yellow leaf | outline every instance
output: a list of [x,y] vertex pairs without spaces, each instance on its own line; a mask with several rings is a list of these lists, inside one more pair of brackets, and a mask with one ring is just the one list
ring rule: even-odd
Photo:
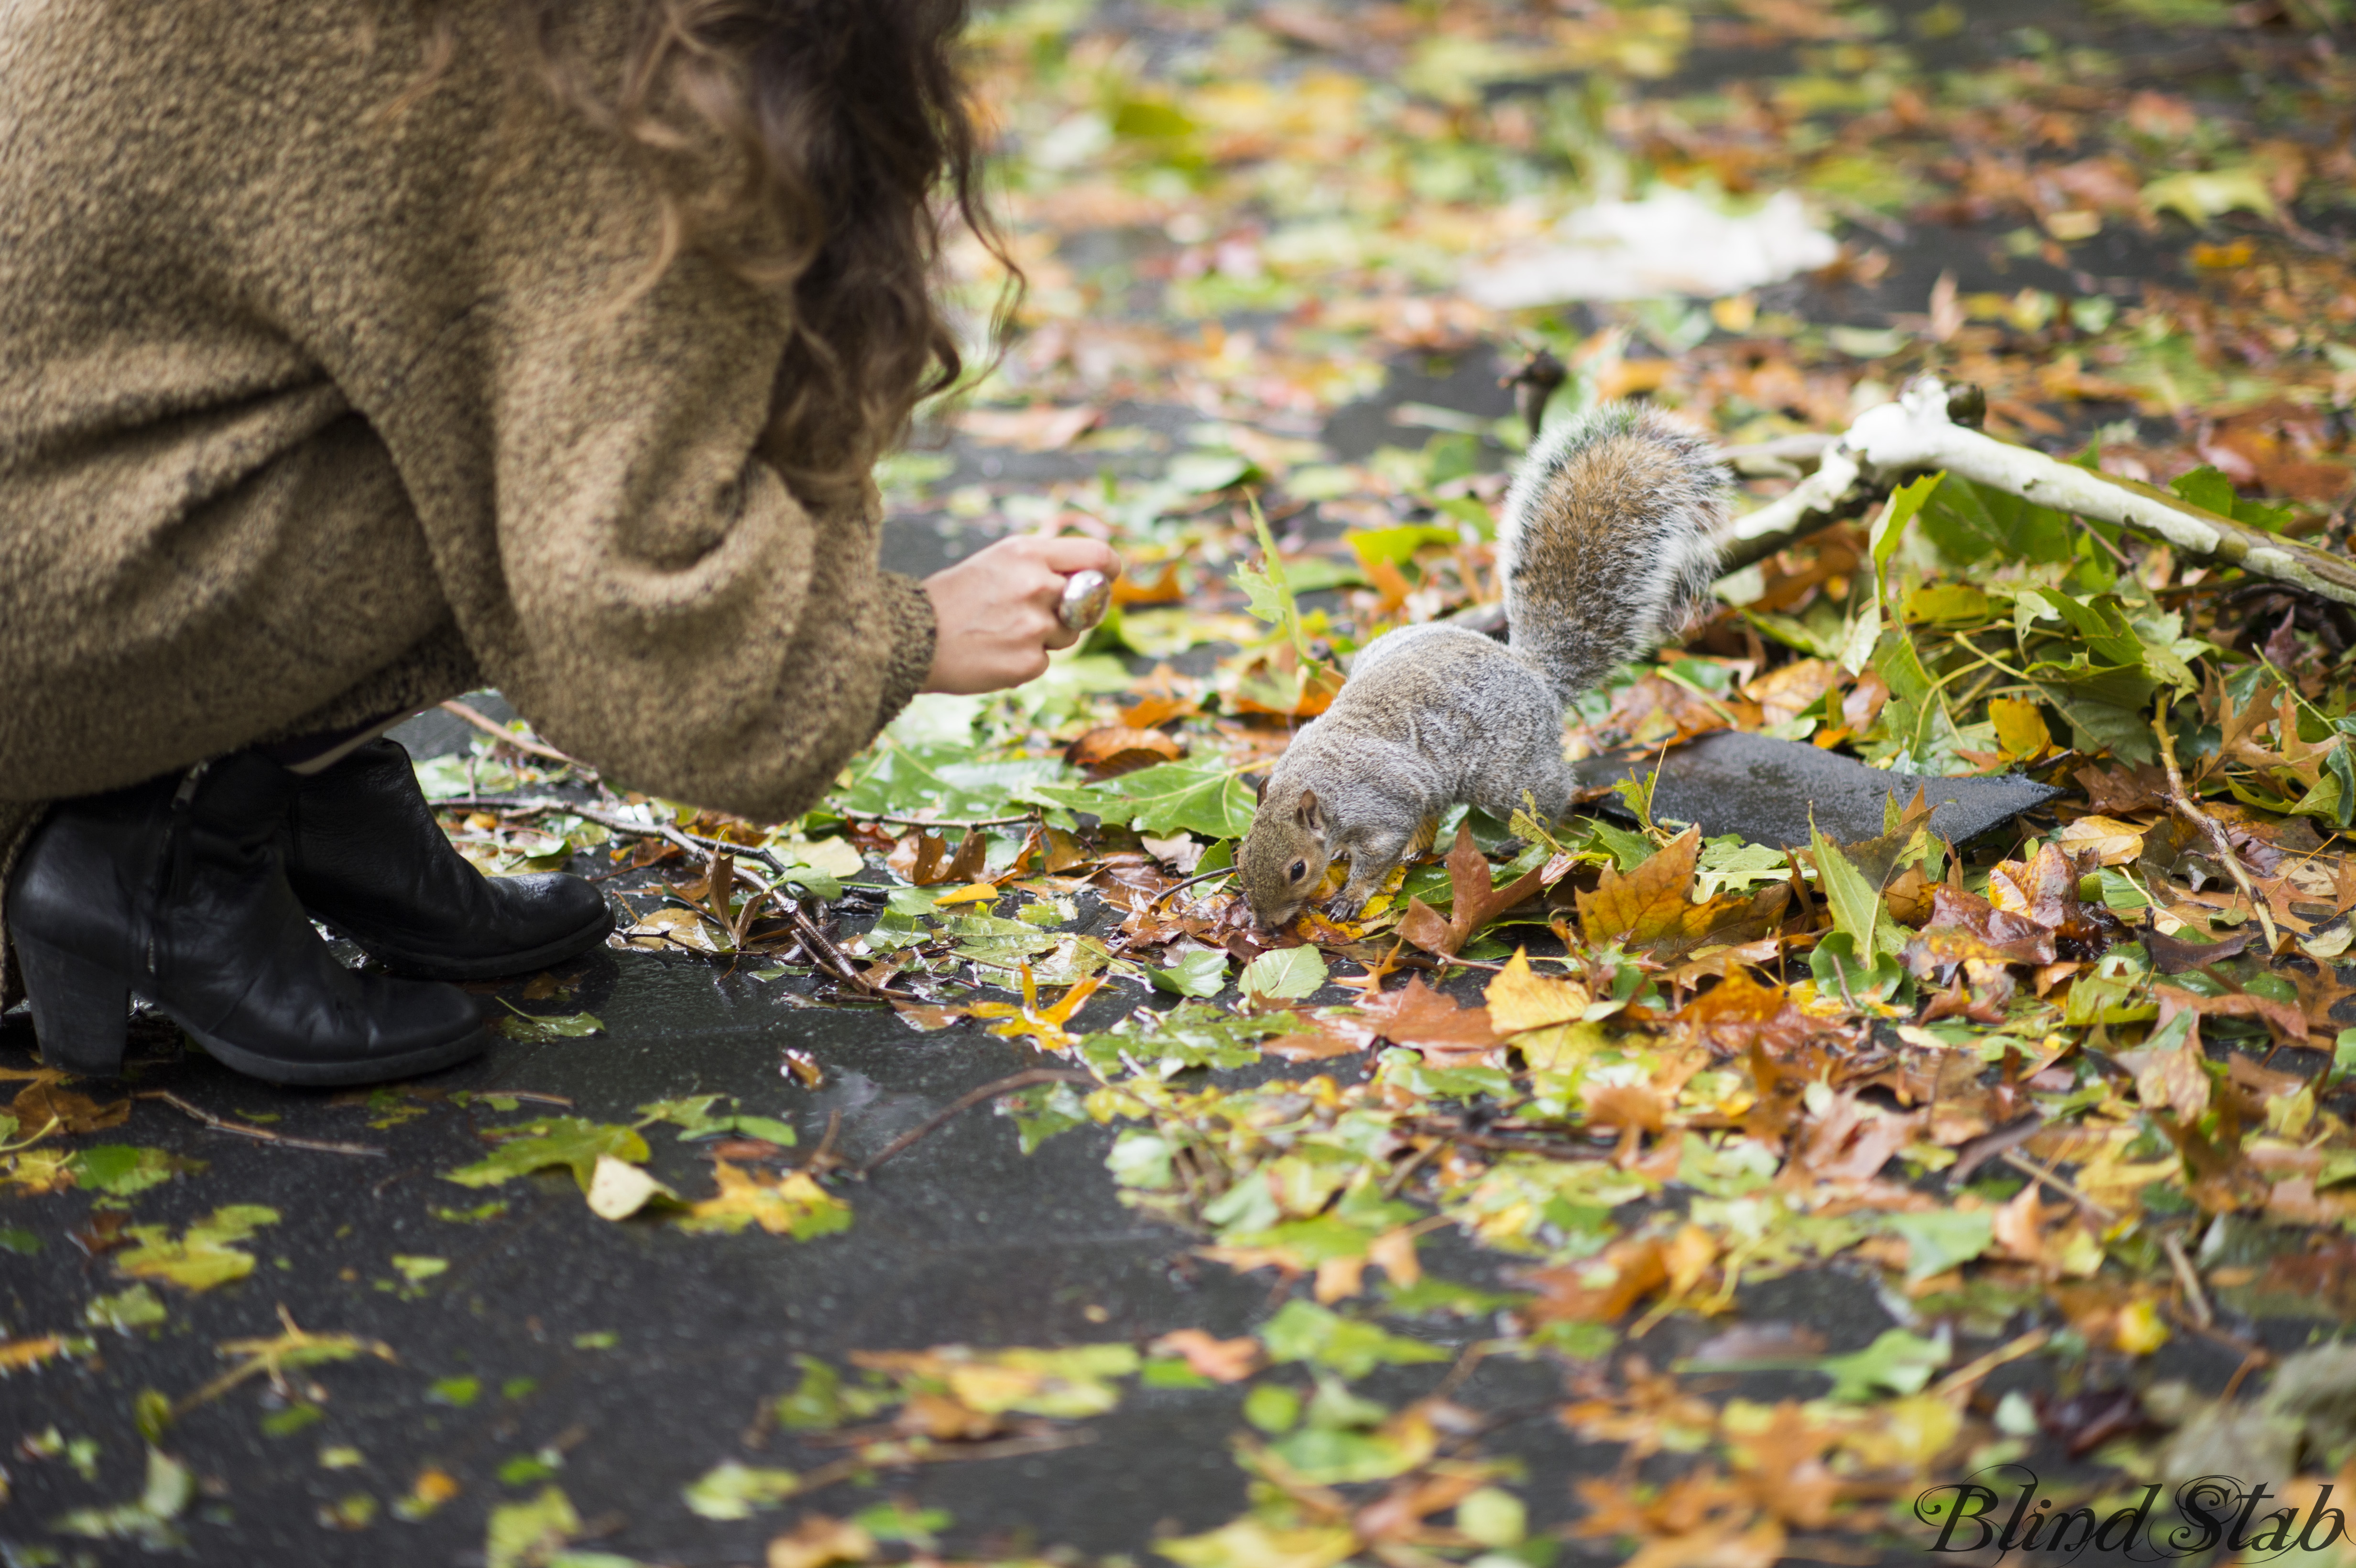
[[64,1347],[63,1340],[54,1335],[32,1339],[0,1341],[0,1375],[37,1367],[62,1353]]
[[984,902],[994,901],[1001,891],[993,883],[977,881],[934,899],[936,907],[971,902]]
[[1510,961],[1489,984],[1485,996],[1494,1029],[1503,1036],[1579,1020],[1592,999],[1585,987],[1574,980],[1539,976],[1532,970],[1525,950],[1517,949]]
[[2145,831],[2132,824],[2100,816],[2087,816],[2063,825],[2056,838],[2064,848],[2075,851],[2095,850],[2103,866],[2132,864],[2141,855]]
[[243,1277],[253,1270],[255,1259],[233,1246],[262,1227],[278,1222],[278,1211],[258,1205],[232,1205],[218,1209],[205,1219],[191,1224],[178,1240],[172,1239],[168,1225],[128,1226],[126,1233],[140,1243],[116,1259],[116,1267],[126,1275],[164,1280],[195,1292]]
[[1572,1022],[1519,1035],[1511,1042],[1521,1053],[1528,1066],[1535,1071],[1563,1071],[1582,1063],[1610,1042],[1604,1025],[1595,1022]]
[[1332,1568],[1351,1556],[1359,1548],[1356,1533],[1341,1525],[1277,1528],[1248,1515],[1216,1530],[1194,1536],[1161,1540],[1154,1544],[1154,1551],[1186,1568]]
[[1987,709],[2000,747],[2008,756],[2024,761],[2041,756],[2051,746],[2051,737],[2038,702],[2012,698],[1997,698],[1990,699]]
[[680,1228],[694,1232],[723,1232],[735,1234],[752,1223],[773,1234],[787,1234],[799,1241],[849,1228],[851,1217],[849,1206],[824,1190],[807,1172],[793,1171],[778,1179],[722,1160],[713,1162],[718,1191],[715,1197],[691,1204]]
[[856,1523],[813,1513],[801,1518],[791,1531],[773,1538],[766,1547],[766,1568],[828,1568],[829,1564],[869,1563],[880,1556],[877,1545],[869,1531]]

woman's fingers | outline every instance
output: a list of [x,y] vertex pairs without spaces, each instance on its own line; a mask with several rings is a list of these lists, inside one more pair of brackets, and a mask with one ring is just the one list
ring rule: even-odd
[[1052,571],[1066,576],[1083,571],[1095,571],[1116,580],[1121,573],[1122,564],[1117,553],[1101,541],[1077,535],[1048,536],[1031,536],[1041,543],[1041,560]]
[[1004,539],[926,580],[924,586],[935,607],[937,624],[936,656],[927,688],[975,694],[1019,685],[1044,672],[1049,650],[1072,645],[1080,635],[1061,624],[1058,611],[1070,574],[1087,570],[1116,577],[1121,569],[1119,556],[1099,542],[1083,538],[1033,535]]

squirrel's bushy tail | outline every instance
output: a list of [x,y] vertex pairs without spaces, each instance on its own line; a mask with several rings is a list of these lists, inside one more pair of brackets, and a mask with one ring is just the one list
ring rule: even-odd
[[1719,559],[1715,535],[1727,515],[1727,480],[1712,460],[1712,446],[1647,407],[1612,401],[1547,432],[1526,456],[1508,493],[1500,530],[1500,561],[1513,650],[1554,683],[1566,704],[1623,662],[1644,657],[1679,633],[1708,595]]

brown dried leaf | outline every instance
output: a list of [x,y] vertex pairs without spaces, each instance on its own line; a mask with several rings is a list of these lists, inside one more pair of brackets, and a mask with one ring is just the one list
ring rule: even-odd
[[1451,910],[1445,921],[1419,900],[1412,899],[1398,929],[1402,938],[1444,956],[1452,956],[1483,924],[1537,894],[1547,882],[1549,867],[1534,868],[1503,890],[1494,887],[1493,870],[1473,842],[1469,826],[1461,826],[1456,841],[1446,859],[1451,887]]
[[1324,1060],[1363,1052],[1372,1042],[1375,1031],[1350,1019],[1319,1019],[1310,1028],[1263,1041],[1261,1048],[1264,1053],[1295,1062]]
[[1087,772],[1091,778],[1099,780],[1183,758],[1186,751],[1177,739],[1158,730],[1122,725],[1099,727],[1087,731],[1066,748],[1066,762]]
[[1221,1341],[1199,1328],[1186,1328],[1164,1334],[1149,1347],[1153,1354],[1183,1359],[1193,1371],[1219,1382],[1233,1383],[1249,1377],[1261,1362],[1261,1348],[1258,1340],[1248,1336]]
[[1486,1007],[1461,1008],[1454,998],[1427,987],[1419,976],[1400,990],[1371,998],[1359,1009],[1359,1015],[1376,1032],[1399,1045],[1446,1051],[1481,1051],[1499,1042]]
[[127,1097],[102,1104],[85,1095],[63,1088],[51,1082],[33,1082],[18,1092],[10,1104],[10,1114],[16,1117],[22,1136],[37,1136],[54,1124],[57,1130],[69,1134],[84,1134],[119,1125],[128,1119],[132,1103]]
[[1597,1258],[1526,1275],[1522,1282],[1538,1291],[1526,1310],[1537,1321],[1610,1322],[1622,1317],[1639,1302],[1669,1284],[1665,1245],[1658,1236],[1615,1241]]
[[1589,942],[1598,946],[1617,940],[1634,946],[1680,931],[1687,912],[1694,908],[1689,896],[1700,849],[1700,830],[1693,827],[1624,876],[1611,865],[1604,866],[1597,890],[1579,892],[1577,901],[1581,924]]
[[948,853],[945,840],[932,834],[920,830],[903,837],[885,858],[886,867],[904,880],[917,886],[933,886],[950,880],[948,869]]
[[988,835],[980,829],[968,829],[954,854],[946,864],[942,880],[961,883],[973,883],[982,880],[986,872],[989,843]]

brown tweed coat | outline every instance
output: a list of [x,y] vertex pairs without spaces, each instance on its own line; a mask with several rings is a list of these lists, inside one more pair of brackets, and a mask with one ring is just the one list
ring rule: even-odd
[[[399,0],[29,0],[0,8],[0,873],[48,800],[121,786],[272,737],[333,727],[496,684],[551,741],[637,788],[774,820],[803,810],[919,686],[933,656],[931,608],[916,583],[878,569],[878,505],[806,510],[765,458],[765,421],[786,340],[782,305],[692,255],[639,293],[657,239],[648,187],[604,134],[533,89],[510,90],[483,5],[466,7],[455,66],[438,90],[402,112],[386,112],[418,76],[424,46]],[[584,0],[574,10],[593,50],[618,55],[617,5]]]

